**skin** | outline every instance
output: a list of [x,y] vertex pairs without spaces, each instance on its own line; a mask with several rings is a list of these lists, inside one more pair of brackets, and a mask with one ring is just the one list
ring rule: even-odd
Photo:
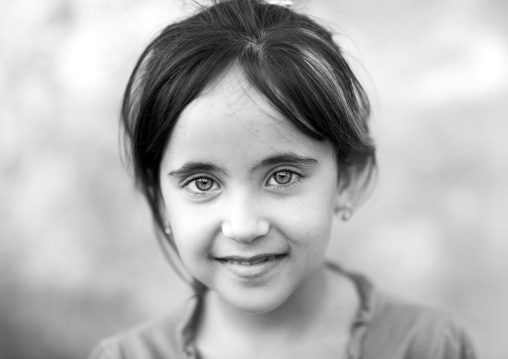
[[[214,357],[213,343],[225,341],[236,335],[238,345],[231,357],[261,357],[259,350],[252,355],[253,345],[269,342],[282,344],[299,336],[310,338],[312,334],[326,341],[323,332],[332,333],[336,343],[341,333],[346,333],[356,307],[354,290],[344,278],[331,278],[322,265],[329,240],[334,213],[341,209],[348,198],[348,188],[339,182],[339,170],[331,143],[315,141],[291,126],[266,100],[250,87],[240,71],[232,70],[191,103],[181,114],[162,159],[160,183],[168,222],[181,259],[188,272],[209,288],[199,336],[202,349],[210,353],[204,357]],[[255,268],[228,261],[223,258],[246,261],[273,255],[281,255]],[[213,334],[214,323],[221,326],[222,339]],[[215,352],[215,356],[227,358],[228,354]]]

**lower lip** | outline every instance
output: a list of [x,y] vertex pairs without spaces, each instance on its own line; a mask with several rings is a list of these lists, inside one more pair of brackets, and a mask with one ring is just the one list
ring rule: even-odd
[[248,279],[252,279],[260,277],[267,274],[280,264],[287,256],[278,256],[278,257],[255,264],[251,265],[246,265],[234,263],[224,260],[218,260],[225,268],[236,276],[241,278]]

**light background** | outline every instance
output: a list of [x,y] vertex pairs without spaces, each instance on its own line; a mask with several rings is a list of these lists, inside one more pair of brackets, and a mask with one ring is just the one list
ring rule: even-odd
[[[190,293],[164,261],[153,234],[148,209],[140,195],[133,191],[130,177],[119,161],[117,129],[120,98],[129,74],[140,51],[165,24],[192,11],[192,6],[169,0],[1,0],[0,11],[0,358],[84,358],[97,339],[171,311]],[[373,131],[377,142],[380,171],[376,190],[348,225],[337,224],[328,257],[369,276],[381,290],[408,300],[436,307],[452,315],[467,328],[482,358],[500,359],[508,357],[508,61],[508,1],[492,0],[305,0],[295,6],[327,22],[337,32],[367,88],[373,103]]]

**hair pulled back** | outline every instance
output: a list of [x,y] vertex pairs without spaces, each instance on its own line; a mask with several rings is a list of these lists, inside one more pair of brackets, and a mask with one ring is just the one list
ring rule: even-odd
[[136,64],[125,91],[121,113],[124,130],[124,145],[132,164],[137,186],[148,200],[160,238],[163,234],[164,218],[159,179],[160,164],[167,142],[182,111],[209,85],[234,65],[242,71],[249,83],[261,94],[292,124],[305,134],[319,141],[329,140],[335,147],[339,166],[370,167],[369,178],[375,163],[375,149],[369,133],[368,121],[370,108],[366,94],[345,60],[341,49],[332,39],[332,34],[306,16],[299,14],[288,8],[255,0],[228,0],[217,2],[182,21],[167,26],[147,47]]

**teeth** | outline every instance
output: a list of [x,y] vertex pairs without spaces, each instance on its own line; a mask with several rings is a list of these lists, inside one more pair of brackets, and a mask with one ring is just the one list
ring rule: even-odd
[[252,265],[262,262],[266,260],[269,260],[269,258],[262,258],[255,260],[251,263]]
[[249,262],[240,261],[234,260],[230,260],[228,259],[227,261],[232,264],[241,265],[251,265],[251,263]]
[[238,265],[242,265],[249,266],[257,264],[266,261],[273,260],[277,257],[274,255],[272,256],[266,257],[257,259],[251,262],[234,260],[230,259],[227,259],[227,262],[233,264]]

